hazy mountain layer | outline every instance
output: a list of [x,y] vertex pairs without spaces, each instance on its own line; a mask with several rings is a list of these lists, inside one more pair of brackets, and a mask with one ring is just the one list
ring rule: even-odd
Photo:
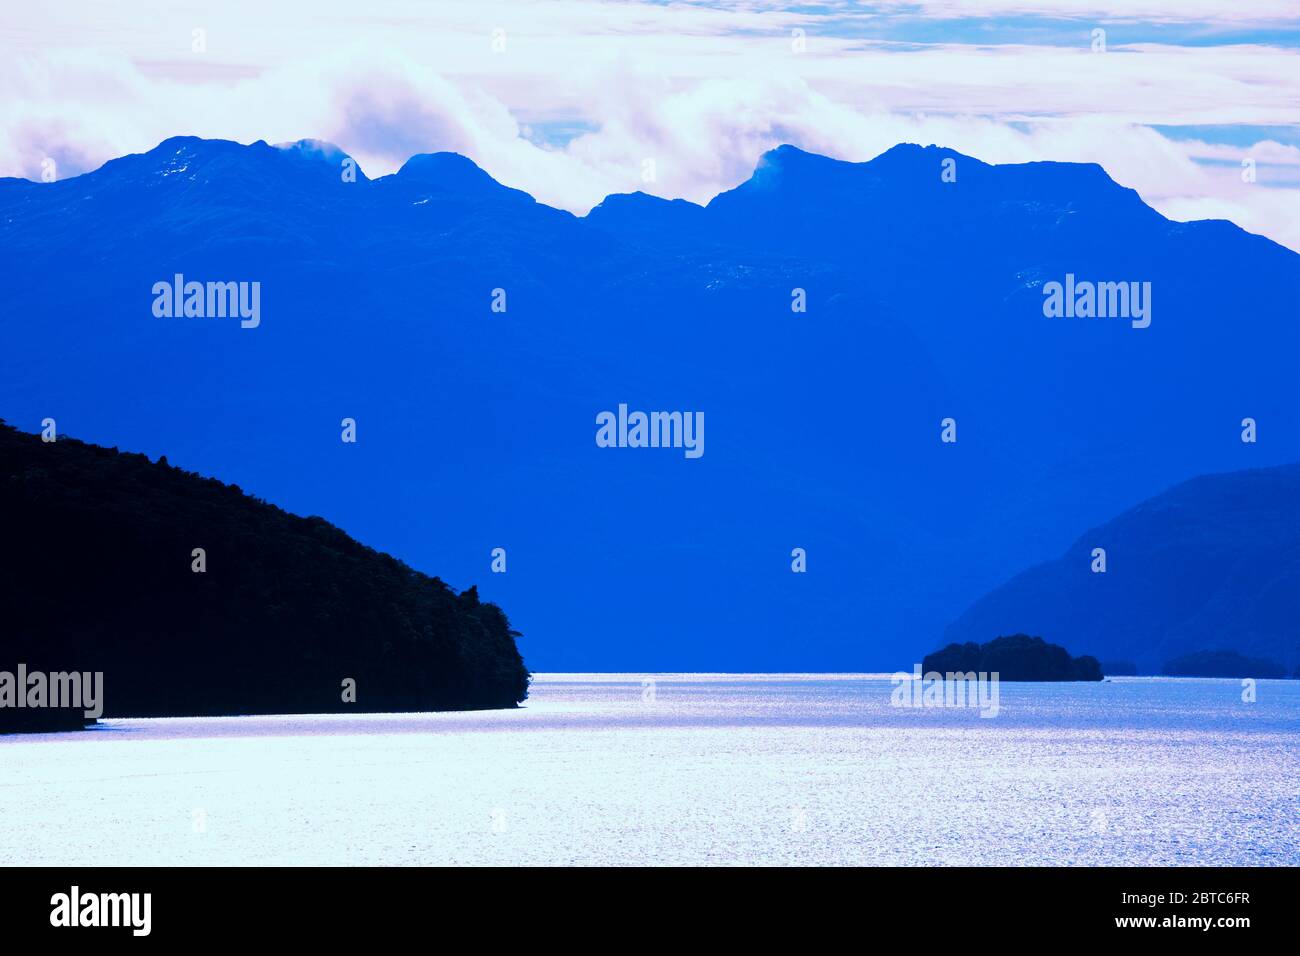
[[[947,640],[965,641],[1015,625],[1046,635],[1073,651],[1133,660],[1141,673],[1160,673],[1169,662],[1193,652],[1234,648],[1293,669],[1300,658],[1300,493],[1300,465],[1200,477],[1174,487],[1082,535],[1060,558],[1033,567],[978,601],[947,630]],[[1106,571],[1096,573],[1093,550],[1105,549]],[[1283,676],[1274,668],[1255,668],[1254,676]]]
[[[346,181],[347,158],[320,143],[290,148],[177,138],[64,183],[0,182],[0,255],[4,258],[0,414],[29,432],[50,416],[66,431],[221,477],[297,513],[321,515],[371,544],[509,606],[533,666],[546,669],[790,670],[893,669],[918,661],[965,606],[1016,572],[1061,553],[1078,533],[1192,475],[1300,460],[1294,384],[1300,256],[1224,222],[1170,223],[1095,166],[1047,163],[994,167],[937,147],[900,146],[865,164],[841,163],[784,146],[765,155],[752,178],[703,207],[638,195],[612,197],[583,218],[539,204],[451,153],[415,157],[395,175]],[[704,454],[689,459],[680,448],[599,447],[596,417],[628,410],[704,412]],[[1043,288],[1072,276],[1082,283],[1150,283],[1148,328],[1124,318],[1047,318]],[[260,282],[259,320],[155,316],[155,286],[183,280]],[[1028,620],[977,636],[1028,631],[1088,652]],[[1259,442],[1240,442],[1242,418],[1257,419]],[[490,572],[491,549],[506,549],[506,573]],[[339,440],[344,417],[357,420],[357,443]],[[792,549],[806,549],[807,573],[791,572]],[[942,420],[955,419],[957,443],[941,442]],[[1107,581],[1131,573],[1117,557]]]

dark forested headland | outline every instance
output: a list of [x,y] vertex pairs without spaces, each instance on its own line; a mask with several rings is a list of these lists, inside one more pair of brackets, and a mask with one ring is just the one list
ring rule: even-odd
[[[293,516],[232,486],[146,458],[61,437],[51,443],[0,424],[0,672],[24,663],[29,670],[104,672],[104,716],[155,716],[511,708],[527,696],[529,678],[506,615],[471,588],[458,594],[444,583],[359,543],[323,519]],[[348,681],[355,682],[355,702],[345,700]]]

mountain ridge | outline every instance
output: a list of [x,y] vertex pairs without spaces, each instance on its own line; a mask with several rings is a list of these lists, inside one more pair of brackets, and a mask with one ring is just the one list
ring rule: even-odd
[[[1258,236],[1283,249],[1287,248],[1263,235],[1252,233],[1226,219],[1169,220],[1143,202],[1136,190],[1119,185],[1100,164],[1045,160],[1016,163],[991,164],[941,145],[901,142],[864,161],[840,160],[784,143],[761,153],[749,177],[730,189],[724,189],[702,204],[679,197],[666,197],[641,191],[608,194],[583,215],[570,214],[584,220],[611,200],[627,197],[650,197],[673,205],[707,210],[721,198],[742,189],[765,190],[794,172],[803,176],[811,166],[834,171],[839,175],[860,175],[864,173],[917,173],[920,160],[930,163],[937,181],[938,162],[948,158],[958,162],[963,173],[968,165],[981,174],[999,170],[1025,172],[1075,183],[1090,182],[1127,200],[1135,199],[1166,223],[1190,226],[1212,223],[1226,223],[1248,235]],[[0,177],[0,188],[4,183],[43,186],[71,182],[121,167],[124,162],[154,157],[175,161],[178,156],[194,159],[194,144],[204,144],[204,150],[216,149],[221,159],[239,149],[258,152],[267,157],[277,154],[335,165],[354,158],[330,141],[309,138],[270,146],[264,139],[241,145],[238,141],[178,134],[167,138],[151,149],[110,159],[95,169],[48,184],[19,177]],[[356,181],[373,185],[397,177],[442,185],[429,177],[430,170],[440,169],[459,186],[472,188],[477,196],[486,195],[494,187],[506,194],[525,196],[537,206],[561,212],[569,211],[540,202],[525,190],[503,184],[466,155],[448,150],[413,154],[394,172],[371,179],[353,159]],[[169,175],[174,170],[154,170]]]

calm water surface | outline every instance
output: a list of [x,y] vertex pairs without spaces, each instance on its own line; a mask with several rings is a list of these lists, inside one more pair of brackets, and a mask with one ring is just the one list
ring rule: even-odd
[[1097,684],[1002,684],[999,716],[983,720],[974,709],[904,709],[890,706],[889,679],[870,675],[660,675],[647,687],[643,675],[539,675],[524,709],[450,714],[111,720],[83,734],[0,737],[0,865],[25,864],[1010,864],[1300,864],[1300,681],[1260,681],[1255,703],[1243,703],[1238,681],[1133,678]]

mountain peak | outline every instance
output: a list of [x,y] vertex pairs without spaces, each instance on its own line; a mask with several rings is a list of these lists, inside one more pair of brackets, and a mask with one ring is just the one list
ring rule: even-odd
[[621,209],[635,208],[660,210],[670,207],[682,210],[702,210],[702,206],[684,199],[678,198],[669,199],[638,190],[630,193],[615,193],[609,195],[590,211],[594,213],[598,210],[609,211],[616,208]]
[[862,169],[870,167],[894,168],[935,163],[945,158],[953,158],[985,166],[986,164],[950,148],[933,144],[925,145],[907,142],[892,146],[866,162],[851,162],[808,151],[790,144],[784,144],[765,152],[760,158],[758,167],[815,172],[834,170]]
[[857,164],[831,158],[821,154],[809,152],[790,144],[784,144],[762,153],[755,170],[755,177],[765,173],[801,174],[814,173],[827,170],[851,168]]
[[668,199],[639,191],[611,194],[586,214],[586,221],[614,231],[634,231],[659,235],[676,228],[687,229],[695,227],[704,213],[704,207],[684,199]]
[[311,156],[317,156],[331,160],[347,157],[346,152],[336,145],[328,141],[311,138],[304,138],[296,141],[275,144],[275,148],[288,152],[296,152]]
[[778,146],[763,153],[760,159],[760,164],[774,165],[785,165],[808,161],[827,160],[828,157],[807,151],[799,147],[787,143]]
[[348,153],[332,142],[311,138],[304,138],[295,141],[275,144],[273,148],[280,151],[286,155],[327,162],[336,166],[340,164],[345,160],[353,158]]
[[482,193],[506,188],[470,159],[458,153],[444,151],[442,152],[416,154],[409,158],[394,175],[403,180],[441,187],[443,191],[452,191],[468,194]]
[[147,152],[126,155],[110,160],[90,175],[102,174],[119,181],[130,182],[159,179],[194,178],[198,171],[209,164],[242,155],[259,147],[269,149],[263,140],[248,146],[233,141],[221,139],[208,139],[191,135],[179,135],[166,138]]
[[739,196],[769,193],[788,188],[800,188],[808,185],[839,181],[857,165],[809,152],[788,143],[762,153],[750,178],[732,190],[718,194],[708,204],[711,209],[721,199],[723,206]]
[[353,157],[335,144],[324,140],[305,138],[292,142],[275,144],[272,148],[277,151],[280,157],[304,164],[310,164],[310,172],[318,174],[322,171],[332,179],[343,181],[342,174],[345,162],[352,161],[351,171],[356,181],[369,182],[368,178]]
[[905,166],[925,165],[928,167],[949,158],[966,163],[973,163],[983,167],[987,165],[979,160],[961,153],[951,148],[934,144],[923,145],[909,142],[897,144],[879,154],[866,164],[873,167],[894,168]]

